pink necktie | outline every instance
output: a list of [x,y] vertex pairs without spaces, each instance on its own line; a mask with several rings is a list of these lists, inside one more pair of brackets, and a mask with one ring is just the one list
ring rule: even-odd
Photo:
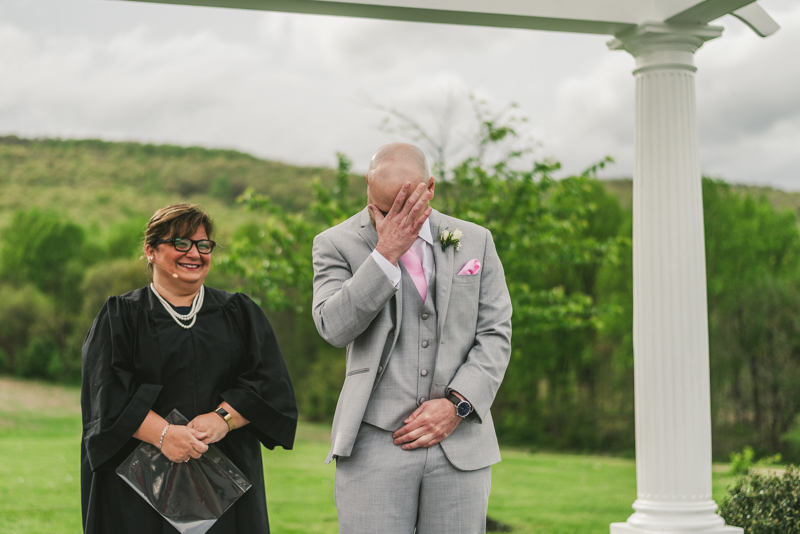
[[413,249],[414,248],[409,248],[409,250],[401,256],[401,260],[412,279],[424,303],[426,299],[427,291],[427,283],[421,259]]

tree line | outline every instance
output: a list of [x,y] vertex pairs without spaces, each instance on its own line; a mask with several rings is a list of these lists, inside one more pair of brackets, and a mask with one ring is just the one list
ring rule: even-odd
[[[511,151],[490,163],[480,156],[468,158],[451,169],[447,180],[438,181],[434,208],[490,228],[503,263],[514,307],[511,365],[492,409],[503,442],[537,448],[634,453],[633,394],[631,213],[595,176],[606,160],[578,175],[556,180],[559,163],[547,161],[524,162],[520,151]],[[717,458],[750,444],[761,454],[780,452],[788,459],[800,459],[800,427],[795,415],[800,404],[800,236],[796,214],[775,209],[764,199],[740,194],[722,181],[703,179],[708,288],[714,446]],[[0,372],[26,377],[72,382],[80,381],[80,347],[88,328],[107,295],[123,293],[148,282],[140,250],[145,217],[129,217],[100,230],[72,221],[50,209],[21,209],[0,230]],[[314,235],[360,211],[366,205],[365,188],[354,181],[347,158],[340,154],[337,175],[331,180],[311,182],[308,201],[298,208],[250,190],[240,196],[240,208],[251,214],[237,226],[217,256],[207,284],[224,289],[246,291],[261,304],[275,327],[296,386],[302,417],[319,421],[330,420],[344,376],[344,351],[329,346],[317,335],[311,316],[311,245]],[[513,133],[489,123],[486,134],[498,141]]]
[[[434,207],[490,228],[505,268],[514,308],[511,365],[493,407],[499,434],[505,442],[533,447],[610,451],[633,455],[634,441],[633,393],[631,209],[624,209],[595,176],[603,161],[580,175],[557,180],[552,177],[559,164],[541,161],[520,170],[513,163],[521,154],[513,152],[496,164],[486,165],[478,158],[469,158],[453,169],[451,178],[438,184]],[[721,180],[703,179],[709,310],[714,452],[719,459],[750,444],[762,455],[780,452],[788,459],[800,459],[800,428],[795,418],[800,399],[800,235],[795,213],[776,210],[764,199],[738,193]],[[316,336],[310,314],[312,272],[310,249],[313,236],[364,208],[366,197],[352,194],[348,160],[340,154],[338,182],[332,189],[315,184],[310,207],[299,213],[287,213],[267,197],[248,192],[241,198],[246,209],[261,213],[264,219],[235,241],[224,260],[227,271],[242,280],[245,288],[279,319],[293,355],[303,354],[294,364],[301,382],[300,395],[306,416],[323,421],[331,418],[344,372],[344,352],[330,348]]]

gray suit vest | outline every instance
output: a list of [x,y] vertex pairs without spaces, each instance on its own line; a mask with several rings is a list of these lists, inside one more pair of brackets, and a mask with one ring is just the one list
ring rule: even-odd
[[395,346],[385,368],[378,370],[377,385],[370,397],[363,421],[388,431],[393,432],[404,426],[403,420],[415,410],[422,402],[429,400],[432,388],[438,345],[437,327],[438,321],[435,302],[435,272],[431,277],[431,281],[427,289],[426,301],[424,303],[413,281],[405,268],[401,267],[402,275],[399,289],[402,293],[402,308],[401,329]]

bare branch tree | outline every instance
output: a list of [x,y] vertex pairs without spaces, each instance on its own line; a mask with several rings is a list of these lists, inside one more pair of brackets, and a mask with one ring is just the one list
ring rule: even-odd
[[[360,98],[366,106],[386,114],[379,126],[379,130],[395,135],[399,135],[419,144],[422,149],[432,157],[432,173],[439,178],[448,179],[452,173],[447,161],[472,158],[482,164],[492,155],[505,160],[509,153],[518,158],[531,152],[532,140],[523,137],[523,128],[528,119],[517,114],[518,104],[512,103],[494,111],[486,100],[469,95],[469,104],[472,109],[467,125],[462,125],[464,116],[459,114],[463,98],[451,90],[446,93],[443,105],[436,105],[424,121],[412,114],[400,110],[394,106],[385,104],[367,96]],[[525,148],[515,151],[513,147],[518,143],[525,143]]]

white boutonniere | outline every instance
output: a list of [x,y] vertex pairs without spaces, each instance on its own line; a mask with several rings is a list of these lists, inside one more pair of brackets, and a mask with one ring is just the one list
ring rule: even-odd
[[461,247],[461,238],[463,234],[457,227],[454,231],[444,230],[441,231],[438,237],[442,247],[442,251],[446,250],[447,246],[453,245],[456,251],[459,251]]

